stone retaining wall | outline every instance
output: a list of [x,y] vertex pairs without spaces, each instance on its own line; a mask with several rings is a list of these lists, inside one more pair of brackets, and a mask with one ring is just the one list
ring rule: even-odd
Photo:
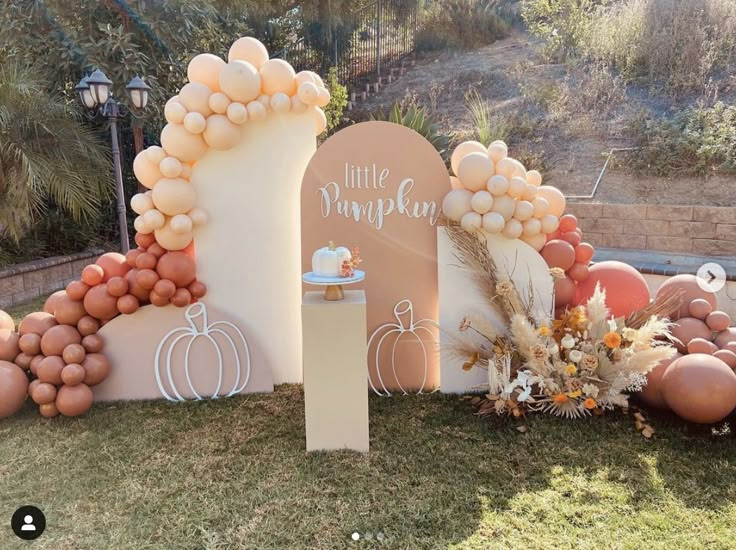
[[705,256],[736,256],[736,208],[728,207],[586,203],[568,202],[566,212],[575,215],[584,234],[584,240],[597,247],[648,250]]
[[87,265],[94,262],[104,251],[100,249],[64,256],[52,257],[16,265],[8,268],[0,269],[0,309],[24,302],[40,296],[46,295],[63,288],[70,282],[79,277],[83,268]]

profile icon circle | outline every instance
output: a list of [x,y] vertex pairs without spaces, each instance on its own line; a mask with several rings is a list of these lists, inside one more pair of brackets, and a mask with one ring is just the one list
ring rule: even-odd
[[33,540],[37,538],[44,532],[46,525],[46,520],[44,514],[39,508],[29,505],[18,508],[14,513],[11,520],[11,527],[16,536],[24,540]]

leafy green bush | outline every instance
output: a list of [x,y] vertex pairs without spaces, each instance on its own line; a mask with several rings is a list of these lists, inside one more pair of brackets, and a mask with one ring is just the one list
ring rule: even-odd
[[329,103],[324,110],[327,121],[327,129],[328,135],[341,126],[343,121],[343,115],[348,103],[348,92],[347,87],[341,84],[338,79],[337,69],[333,67],[329,71],[325,83],[326,87],[330,92],[331,98]]
[[637,138],[640,149],[631,155],[628,166],[635,171],[662,176],[674,174],[683,175],[703,175],[714,172],[729,173],[736,173],[736,106],[719,103],[710,108],[699,104],[672,117],[656,120],[641,117],[629,125],[629,132]]
[[420,51],[426,51],[450,48],[461,49],[471,49],[490,44],[508,35],[509,29],[509,24],[498,15],[496,7],[497,2],[493,0],[441,0],[432,3],[422,14],[420,26],[416,36],[416,48]]
[[522,17],[531,33],[545,40],[545,52],[552,60],[563,61],[570,56],[579,53],[580,47],[588,36],[592,22],[591,16],[599,5],[607,0],[526,0],[522,8]]
[[417,103],[415,98],[409,98],[401,102],[396,102],[389,111],[388,113],[380,112],[371,116],[371,120],[382,120],[391,122],[402,125],[415,131],[421,135],[430,142],[445,160],[449,155],[450,136],[442,132],[439,125],[426,107],[421,106]]

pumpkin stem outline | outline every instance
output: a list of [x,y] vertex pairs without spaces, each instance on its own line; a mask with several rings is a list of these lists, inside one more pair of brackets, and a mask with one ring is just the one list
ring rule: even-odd
[[[432,338],[436,346],[440,346],[438,336],[422,324],[429,324],[439,330],[439,324],[435,320],[427,318],[414,322],[413,303],[408,298],[398,302],[394,307],[393,312],[397,323],[387,323],[378,327],[373,333],[369,339],[367,347],[369,355],[374,338],[382,331],[389,328],[377,341],[375,355],[375,368],[381,390],[377,389],[369,373],[368,377],[369,385],[378,396],[391,397],[391,392],[387,389],[381,374],[379,363],[380,350],[384,341],[389,335],[398,334],[392,348],[392,371],[396,382],[403,395],[409,395],[398,379],[395,357],[396,347],[401,336],[408,332],[414,335],[421,344],[424,357],[424,374],[422,384],[416,394],[422,394],[428,377],[428,358],[427,351],[417,331],[421,329],[427,332]],[[401,317],[408,315],[409,319],[408,328]]]

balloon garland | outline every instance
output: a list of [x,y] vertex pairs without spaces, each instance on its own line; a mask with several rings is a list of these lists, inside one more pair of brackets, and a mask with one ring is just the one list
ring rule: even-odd
[[194,166],[210,149],[227,150],[240,143],[242,127],[262,121],[267,117],[311,113],[315,122],[315,133],[319,136],[326,128],[326,118],[323,108],[330,102],[330,94],[319,75],[310,71],[297,72],[283,59],[270,59],[266,46],[252,37],[243,37],[232,44],[226,61],[212,54],[199,54],[191,60],[187,68],[188,83],[166,104],[164,112],[167,123],[160,135],[161,146],[149,146],[135,157],[133,168],[136,179],[149,190],[131,197],[131,208],[138,215],[134,222],[136,248],[124,255],[109,252],[82,270],[81,277],[47,298],[43,311],[27,315],[16,328],[10,316],[0,310],[0,418],[12,415],[22,407],[27,395],[38,405],[42,417],[77,416],[88,411],[94,401],[90,387],[105,381],[112,367],[103,352],[104,341],[96,334],[100,327],[120,314],[132,315],[143,305],[186,307],[206,295],[206,285],[197,280],[193,246],[195,228],[207,224],[207,213],[196,206],[197,195],[190,181]]

